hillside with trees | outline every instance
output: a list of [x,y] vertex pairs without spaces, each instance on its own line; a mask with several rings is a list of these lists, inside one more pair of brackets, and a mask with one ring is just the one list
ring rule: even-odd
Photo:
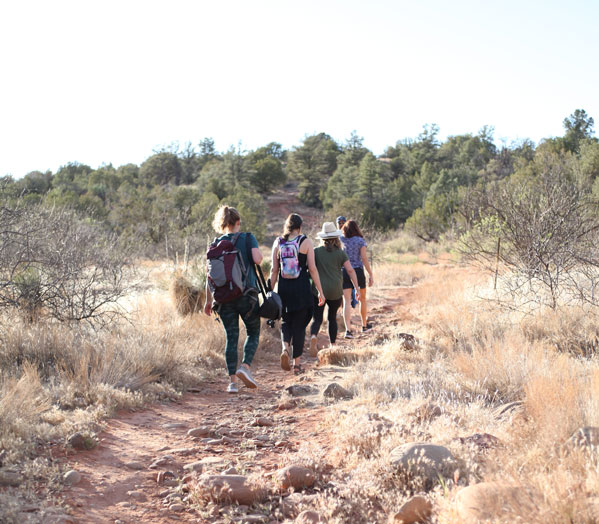
[[20,205],[71,208],[119,238],[133,244],[135,252],[144,256],[157,257],[204,250],[206,238],[211,237],[210,218],[221,201],[240,208],[246,227],[262,239],[265,233],[265,202],[273,191],[289,184],[297,188],[301,202],[332,215],[350,215],[371,229],[388,230],[404,227],[425,241],[435,241],[448,234],[454,237],[472,227],[481,216],[481,194],[495,188],[513,188],[516,181],[539,177],[558,161],[586,195],[599,197],[599,142],[594,136],[594,120],[583,110],[577,110],[564,120],[564,136],[544,139],[538,145],[526,140],[496,146],[492,127],[484,127],[476,133],[451,136],[441,142],[437,125],[426,125],[417,137],[400,140],[378,157],[365,147],[363,139],[354,132],[345,142],[339,143],[325,133],[306,136],[300,145],[287,150],[275,141],[250,152],[234,146],[225,152],[216,151],[213,139],[205,138],[197,144],[174,144],[157,151],[140,165],[128,164],[117,167],[110,164],[95,168],[75,162],[64,165],[56,173],[33,171],[17,181],[7,176],[2,179],[2,199],[5,206]]

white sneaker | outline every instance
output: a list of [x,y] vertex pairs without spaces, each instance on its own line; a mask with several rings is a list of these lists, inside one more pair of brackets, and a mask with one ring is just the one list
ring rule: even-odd
[[234,382],[230,382],[227,388],[227,392],[233,394],[238,393],[238,387],[236,383]]
[[257,384],[252,375],[250,370],[244,367],[240,367],[236,372],[236,376],[244,383],[246,387],[254,389],[257,388]]

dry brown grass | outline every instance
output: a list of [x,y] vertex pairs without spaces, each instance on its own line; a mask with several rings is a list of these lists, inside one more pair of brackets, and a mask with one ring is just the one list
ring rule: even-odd
[[[422,275],[415,288],[415,301],[409,310],[420,321],[402,329],[414,333],[421,342],[417,351],[407,352],[398,340],[389,335],[387,341],[364,350],[373,357],[356,362],[340,383],[354,393],[355,397],[330,413],[326,429],[332,433],[333,448],[324,456],[307,442],[302,452],[333,468],[328,479],[337,486],[340,497],[318,500],[323,513],[331,516],[329,522],[381,522],[424,485],[396,477],[387,458],[394,447],[410,441],[427,441],[447,446],[459,460],[459,476],[439,484],[428,495],[436,502],[438,523],[462,523],[455,510],[454,499],[461,486],[482,481],[496,481],[529,489],[538,494],[534,515],[520,503],[509,518],[504,513],[489,522],[582,523],[598,522],[588,505],[599,493],[599,460],[595,451],[569,450],[563,444],[578,427],[599,425],[599,361],[592,350],[599,323],[589,312],[574,308],[528,315],[494,307],[492,303],[479,299],[493,282],[491,277],[465,268],[436,267]],[[476,433],[489,433],[499,438],[502,445],[483,453],[457,439]],[[430,418],[414,416],[420,406],[431,402],[440,407],[442,415]],[[522,401],[522,409],[498,418],[494,410],[507,401]],[[389,279],[406,271],[406,267],[388,265]]]
[[327,348],[318,352],[318,360],[321,365],[330,365],[349,366],[357,362],[358,362],[370,359],[376,356],[376,351],[369,348],[363,348],[354,350],[341,348]]

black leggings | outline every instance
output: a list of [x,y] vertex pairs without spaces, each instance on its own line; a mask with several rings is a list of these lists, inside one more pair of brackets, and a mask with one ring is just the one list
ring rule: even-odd
[[305,338],[305,330],[312,317],[312,308],[305,308],[291,313],[283,311],[282,318],[281,329],[282,341],[285,342],[290,343],[293,349],[293,359],[302,356]]
[[[329,300],[327,299],[325,304],[328,305],[328,329],[330,342],[332,345],[336,341],[338,329],[336,317],[338,309],[342,306],[342,298],[335,300]],[[325,305],[321,306],[318,306],[318,298],[315,297],[313,320],[310,331],[312,336],[316,336],[320,329],[323,319],[324,309]]]

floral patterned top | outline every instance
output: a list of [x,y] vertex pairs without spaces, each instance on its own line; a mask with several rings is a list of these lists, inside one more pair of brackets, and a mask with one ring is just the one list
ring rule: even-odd
[[362,259],[360,253],[361,247],[366,247],[367,245],[363,237],[356,236],[349,238],[342,236],[340,238],[343,244],[344,249],[349,257],[349,260],[353,268],[363,268],[363,264]]

